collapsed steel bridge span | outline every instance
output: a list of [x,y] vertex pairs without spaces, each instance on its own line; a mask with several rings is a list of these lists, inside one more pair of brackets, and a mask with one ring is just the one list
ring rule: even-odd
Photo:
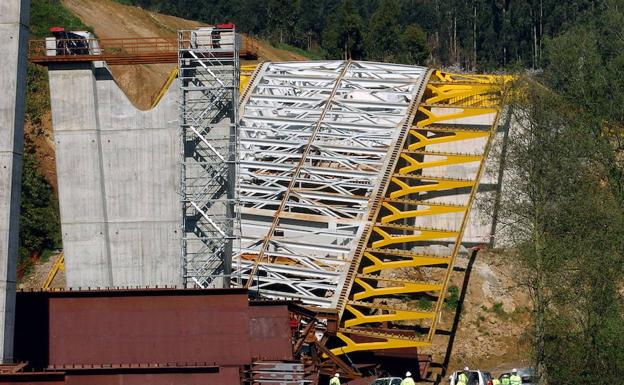
[[[296,301],[302,305],[291,316],[301,327],[293,337],[293,357],[303,360],[307,369],[326,375],[338,370],[351,380],[390,368],[388,359],[419,359],[417,349],[431,346],[440,327],[440,317],[455,262],[465,243],[488,243],[489,228],[471,225],[471,209],[484,176],[486,163],[501,117],[507,76],[455,74],[419,66],[346,60],[261,63],[250,76],[242,93],[238,98],[240,65],[234,25],[208,31],[180,31],[177,46],[178,75],[153,111],[136,112],[113,81],[100,55],[90,53],[67,58],[36,56],[36,62],[49,65],[58,159],[61,214],[69,286],[112,287],[173,285],[191,289],[242,288],[256,298]],[[116,64],[132,64],[134,59],[114,50]],[[82,103],[80,122],[64,107]],[[84,141],[92,151],[76,151]],[[303,352],[304,345],[312,346],[312,352]],[[141,55],[139,63],[151,60]]]
[[241,99],[239,127],[240,153],[239,195],[242,224],[242,247],[234,255],[234,274],[243,286],[263,297],[296,299],[313,307],[335,309],[338,316],[337,328],[323,339],[322,359],[343,360],[331,369],[347,368],[350,376],[366,363],[365,354],[430,346],[433,342],[453,268],[469,222],[471,210],[500,119],[506,77],[485,75],[461,75],[415,66],[353,61],[266,63],[258,68]]

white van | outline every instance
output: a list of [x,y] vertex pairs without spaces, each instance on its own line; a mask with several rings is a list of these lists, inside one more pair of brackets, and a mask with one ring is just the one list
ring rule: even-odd
[[490,372],[486,372],[478,370],[470,370],[466,371],[456,371],[452,373],[449,377],[449,385],[456,385],[459,374],[463,372],[467,373],[468,379],[468,385],[492,385],[492,377]]

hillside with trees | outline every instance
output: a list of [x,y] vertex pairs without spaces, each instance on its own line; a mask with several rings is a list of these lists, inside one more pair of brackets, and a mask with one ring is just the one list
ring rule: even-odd
[[422,64],[426,61],[434,66],[453,65],[468,69],[492,69],[510,66],[526,68],[539,68],[544,64],[546,42],[579,22],[603,11],[605,1],[579,0],[564,1],[546,0],[517,1],[512,0],[236,0],[118,0],[153,10],[208,23],[218,23],[230,19],[244,32],[303,49],[321,51],[329,58],[343,58],[396,61]]

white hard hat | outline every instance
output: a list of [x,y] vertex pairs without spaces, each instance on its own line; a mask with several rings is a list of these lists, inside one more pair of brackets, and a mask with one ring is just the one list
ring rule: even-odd
[[339,373],[335,373],[334,376],[335,377],[340,377]]
[[407,371],[406,373],[406,377],[410,377],[411,376],[411,372]]
[[517,369],[515,368],[511,370],[513,371],[511,372],[516,373],[517,371]]
[[467,367],[464,367],[463,371],[464,370],[466,371],[471,370]]

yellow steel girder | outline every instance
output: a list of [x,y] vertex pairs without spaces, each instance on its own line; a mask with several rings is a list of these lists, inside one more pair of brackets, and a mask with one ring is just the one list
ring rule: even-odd
[[440,156],[432,155],[443,159],[420,161],[407,154],[404,153],[399,156],[410,164],[399,169],[399,173],[404,174],[410,173],[422,169],[457,164],[480,161],[482,156],[451,155]]
[[364,289],[352,295],[354,300],[360,300],[377,296],[383,296],[393,294],[422,293],[429,292],[433,292],[441,290],[442,286],[438,284],[422,283],[417,283],[398,280],[391,281],[388,283],[394,283],[394,286],[387,286],[375,288],[364,280],[366,278],[358,277],[354,281]]
[[367,315],[358,310],[354,305],[347,305],[346,309],[357,317],[346,321],[343,326],[348,327],[356,326],[363,323],[376,323],[392,321],[400,321],[420,319],[428,319],[433,318],[434,314],[430,312],[397,309],[393,310],[393,313],[379,313]]
[[429,257],[417,255],[408,256],[398,260],[387,261],[383,261],[371,252],[365,252],[364,256],[374,264],[365,267],[361,270],[364,274],[368,274],[381,271],[381,270],[396,269],[408,267],[415,267],[448,264],[450,260],[449,258],[439,257]]
[[[452,108],[449,113],[434,112],[432,107],[426,106],[420,106],[417,110],[427,116],[427,118],[417,122],[417,127],[424,127],[428,125],[440,122],[465,118],[487,114],[493,114],[497,112],[497,110],[493,108]],[[448,108],[438,108],[438,110],[449,110]]]
[[362,342],[356,343],[343,332],[338,332],[337,337],[345,343],[345,346],[332,349],[331,352],[335,355],[347,354],[356,351],[367,351],[384,349],[413,348],[431,346],[431,342],[425,342],[416,340],[393,338],[385,336],[380,341],[366,342]]
[[455,231],[433,230],[435,229],[427,230],[423,229],[419,230],[415,230],[418,234],[408,234],[392,235],[377,226],[373,228],[374,232],[380,235],[383,239],[373,242],[371,247],[377,248],[399,243],[408,243],[432,240],[436,240],[452,238],[456,237],[458,233]]
[[475,182],[468,180],[433,180],[430,184],[411,186],[400,180],[398,176],[395,176],[390,180],[397,185],[400,189],[390,192],[390,198],[397,198],[413,194],[425,192],[448,190],[449,189],[455,189],[474,186]]
[[479,131],[471,132],[453,132],[444,136],[428,137],[422,132],[423,128],[419,128],[418,130],[413,129],[409,131],[410,135],[419,141],[408,145],[408,150],[413,151],[424,148],[428,146],[446,143],[454,141],[461,141],[473,139],[485,138],[489,137],[488,132]]
[[458,212],[462,212],[466,210],[466,207],[462,206],[449,206],[429,204],[426,201],[419,205],[419,207],[426,206],[426,209],[400,210],[388,202],[384,202],[381,204],[393,214],[384,216],[381,219],[381,223],[389,223],[397,220],[408,219],[423,216],[437,215]]

